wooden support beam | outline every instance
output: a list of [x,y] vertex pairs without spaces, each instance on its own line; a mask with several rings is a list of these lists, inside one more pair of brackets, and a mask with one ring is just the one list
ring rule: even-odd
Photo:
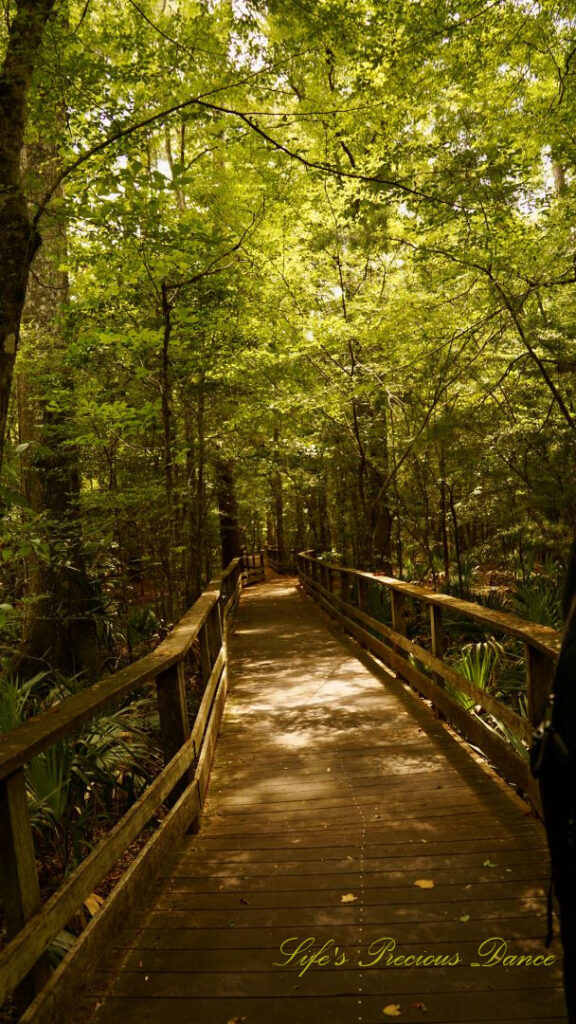
[[210,655],[210,668],[212,669],[220,652],[223,637],[221,611],[220,607],[217,603],[211,611],[208,617],[206,625]]
[[190,726],[187,708],[183,662],[179,663],[157,676],[156,685],[160,722],[160,739],[166,765],[190,736]]
[[198,639],[199,643],[200,675],[205,687],[210,677],[211,670],[210,657],[210,651],[208,639],[208,633],[206,623],[200,631]]
[[[16,935],[40,908],[40,892],[35,860],[35,854],[27,798],[24,772],[22,768],[0,781],[0,895],[4,911],[7,935],[10,940]],[[17,1000],[22,1008],[30,1003],[46,981],[50,973],[47,957],[43,956],[21,984],[17,992]]]
[[[113,676],[103,680],[50,708],[0,738],[0,890],[9,942],[0,956],[0,989],[4,995],[23,979],[17,993],[20,1002],[38,1004],[60,973],[60,967],[46,986],[50,974],[46,950],[53,936],[66,924],[87,894],[139,832],[162,802],[175,799],[177,792],[184,791],[170,817],[183,833],[199,808],[198,788],[194,783],[194,763],[209,717],[215,686],[221,681],[221,693],[226,694],[226,653],[223,644],[220,600],[224,600],[226,621],[233,615],[241,588],[239,559],[235,559],[217,580],[213,580],[167,638],[154,652]],[[168,767],[59,890],[42,908],[25,784],[24,766],[37,754],[48,748],[61,737],[72,733],[82,723],[148,681],[156,680],[163,753]],[[195,645],[207,690],[191,742],[183,661]],[[161,827],[137,859],[149,863],[148,851],[158,848],[157,837],[166,834]],[[91,935],[108,913],[104,910],[86,931]],[[22,1019],[37,1019],[33,1004]],[[131,867],[117,888],[125,891],[123,882],[133,875]],[[204,756],[203,780],[205,785],[209,757]],[[53,1004],[46,1020],[55,1021]],[[87,950],[83,935],[78,945]],[[119,927],[117,915],[112,928]],[[80,990],[86,982],[79,978]]]
[[[160,722],[160,738],[166,766],[187,741],[190,736],[190,726],[187,705],[183,662],[180,662],[157,677],[156,685]],[[171,807],[193,780],[193,773],[189,768],[175,785],[174,789],[167,801]]]
[[525,644],[528,703],[528,717],[533,726],[538,726],[543,719],[548,696],[551,689],[554,672],[554,662],[552,658],[531,645]]
[[[443,659],[445,645],[445,641],[442,622],[442,609],[437,606],[431,605],[428,607],[430,624],[431,640],[431,650],[433,655],[439,659]],[[442,687],[443,683],[442,676],[435,672],[433,678],[436,684]],[[441,718],[445,718],[435,705],[433,705],[435,714]]]
[[399,633],[403,636],[407,636],[406,621],[405,600],[404,596],[400,593],[392,591],[391,595],[392,627],[395,632]]

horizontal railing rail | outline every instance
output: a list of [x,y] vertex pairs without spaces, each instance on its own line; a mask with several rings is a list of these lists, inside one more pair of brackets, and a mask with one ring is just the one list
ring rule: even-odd
[[[128,667],[66,699],[0,737],[0,892],[9,942],[0,954],[0,1005],[17,990],[20,1004],[34,1001],[20,1020],[55,1023],[66,1018],[61,994],[56,1001],[54,991],[61,970],[79,949],[80,967],[76,969],[76,985],[84,985],[94,958],[95,943],[105,947],[107,935],[113,934],[132,898],[131,891],[139,876],[144,879],[154,863],[169,853],[174,837],[186,831],[201,816],[215,744],[227,690],[227,629],[237,606],[242,585],[242,558],[236,558],[207,588],[157,649]],[[25,765],[66,735],[73,735],[84,722],[155,680],[164,768],[132,806],[52,896],[42,905],[26,788]],[[50,979],[46,953],[50,944],[166,802],[171,809],[162,822],[62,964]],[[183,660],[192,652],[203,684],[203,697],[192,728],[189,720]]]
[[[354,637],[390,669],[432,703],[436,711],[485,754],[506,779],[513,783],[539,808],[538,788],[530,772],[528,754],[534,727],[542,720],[561,640],[560,634],[550,627],[528,622],[513,614],[490,609],[381,574],[364,572],[328,563],[302,551],[297,557],[299,577],[307,592]],[[445,661],[446,640],[443,613],[480,624],[487,632],[506,635],[522,642],[524,648],[528,718],[524,717],[488,690],[480,688]],[[429,620],[429,649],[408,637],[407,600],[427,607]],[[387,625],[368,611],[368,588],[374,588],[389,598],[391,626]],[[472,700],[481,713],[467,709],[454,695],[455,691]],[[488,715],[501,727],[495,731],[486,720]]]

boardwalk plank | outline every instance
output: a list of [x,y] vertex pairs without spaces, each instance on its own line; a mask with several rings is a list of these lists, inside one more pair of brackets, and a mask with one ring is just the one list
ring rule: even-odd
[[[245,1018],[247,1024],[374,1024],[386,1019],[384,1006],[399,1004],[402,1020],[446,1024],[561,1024],[565,1021],[558,939],[548,952],[544,947],[548,864],[544,831],[520,799],[464,748],[421,702],[384,670],[372,672],[356,658],[354,645],[338,638],[288,580],[257,586],[244,596],[235,636],[231,639],[231,685],[200,835],[187,837],[154,882],[100,971],[91,998],[98,1002],[93,1024],[225,1024]],[[347,964],[312,966],[299,978],[299,968],[284,965],[280,947],[288,938],[338,945],[348,958]],[[402,955],[458,953],[458,966],[358,966],[372,944],[388,936]],[[509,954],[555,955],[554,965],[480,968],[470,966],[482,942],[496,935],[507,941]],[[435,882],[424,890],[413,884],[422,879]]]

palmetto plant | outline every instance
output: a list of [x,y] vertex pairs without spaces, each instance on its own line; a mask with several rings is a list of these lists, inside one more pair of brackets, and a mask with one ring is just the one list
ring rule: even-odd
[[[98,716],[84,726],[76,735],[63,738],[48,749],[34,757],[26,767],[26,780],[32,825],[43,860],[53,865],[56,874],[68,872],[84,857],[101,831],[120,816],[140,794],[160,766],[160,755],[154,744],[154,735],[158,728],[157,708],[152,697],[143,695],[118,711]],[[5,732],[15,727],[31,715],[55,704],[80,688],[80,679],[58,677],[48,690],[44,672],[25,682],[17,676],[7,676],[0,680],[0,731]]]
[[7,675],[0,678],[0,733],[6,732],[20,724],[29,712],[32,700],[39,683],[46,677],[47,672],[42,672],[28,680],[24,681],[17,675]]
[[[466,645],[462,650],[461,657],[453,666],[455,670],[476,686],[480,690],[488,691],[495,681],[495,672],[503,653],[502,647],[493,637],[486,641]],[[468,711],[472,711],[478,702],[471,697],[456,688],[447,685],[447,688],[453,697]]]
[[530,621],[560,629],[562,624],[561,601],[561,582],[546,575],[533,575],[530,579],[517,583],[513,597],[513,603],[516,611]]
[[70,870],[87,854],[98,830],[115,820],[140,794],[154,770],[154,754],[147,736],[135,724],[132,708],[125,708],[116,713],[97,717],[75,737],[66,737],[32,760],[26,769],[26,774],[32,824],[42,847],[56,859],[63,871]]

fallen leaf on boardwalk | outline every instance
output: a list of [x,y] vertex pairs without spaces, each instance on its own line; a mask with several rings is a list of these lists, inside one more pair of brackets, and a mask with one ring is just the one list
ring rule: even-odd
[[383,1013],[388,1016],[394,1017],[402,1015],[401,1014],[400,1004],[390,1004],[383,1008]]
[[414,886],[418,887],[422,889],[431,889],[435,887],[434,881],[427,879],[419,879],[414,882]]
[[427,1012],[427,1008],[425,1004],[422,1002],[414,1002],[410,1005],[414,1008],[422,1012]]
[[244,898],[240,898],[240,900],[239,902],[245,905],[249,905],[249,901],[248,900]]
[[483,862],[483,866],[486,867],[497,867],[497,864],[488,859]]
[[235,1017],[230,1019],[227,1023],[228,1024],[247,1024],[247,1018],[243,1016],[237,1016]]
[[351,893],[341,895],[341,903],[350,903],[358,900],[357,896]]
[[469,921],[470,919],[470,915],[466,914],[459,917],[459,919],[460,921],[465,923]]

